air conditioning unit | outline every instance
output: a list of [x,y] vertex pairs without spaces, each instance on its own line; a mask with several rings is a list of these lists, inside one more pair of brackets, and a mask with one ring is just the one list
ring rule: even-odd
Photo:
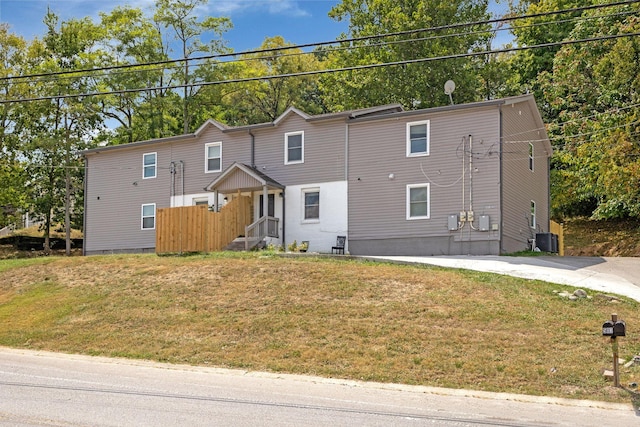
[[536,240],[536,245],[540,250],[544,252],[557,253],[558,251],[558,235],[553,233],[536,233],[535,242]]

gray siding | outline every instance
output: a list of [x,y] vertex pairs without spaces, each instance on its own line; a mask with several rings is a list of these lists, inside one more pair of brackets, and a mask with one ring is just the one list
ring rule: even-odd
[[[549,154],[544,142],[545,136],[543,129],[538,129],[533,115],[538,113],[531,110],[530,103],[521,103],[503,106],[503,245],[502,252],[509,253],[524,250],[530,247],[528,241],[533,238],[536,232],[549,232]],[[532,229],[529,225],[531,200],[536,202],[536,228]],[[529,170],[529,142],[534,144],[534,172]]]
[[[85,253],[152,251],[155,245],[155,231],[141,229],[141,205],[154,202],[158,208],[169,207],[172,195],[199,194],[221,173],[205,173],[205,144],[222,141],[222,172],[235,162],[251,164],[252,131],[255,141],[255,166],[272,179],[288,187],[347,182],[348,218],[348,246],[351,253],[357,255],[382,255],[497,254],[525,249],[533,232],[548,231],[549,215],[548,142],[531,97],[520,97],[506,102],[523,101],[504,106],[498,101],[365,118],[345,122],[344,117],[308,121],[294,111],[280,118],[273,125],[222,130],[210,123],[196,134],[95,151],[87,152],[87,173]],[[430,155],[421,157],[406,157],[406,123],[430,120]],[[430,184],[430,218],[408,220],[406,210],[407,185]],[[285,133],[304,131],[304,163],[285,165]],[[142,180],[142,155],[149,152],[158,152],[157,178]],[[473,228],[466,224],[459,230],[448,230],[449,216],[472,209],[474,213]],[[535,230],[528,227],[531,199],[537,203],[537,226]],[[535,169],[531,173],[528,168],[529,140],[535,145]],[[490,231],[477,231],[480,215],[489,215]],[[301,212],[297,205],[286,217],[292,222]],[[469,135],[473,140],[473,150],[469,150]],[[171,175],[171,164],[177,166]]]
[[[481,232],[473,230],[467,225],[461,231],[448,231],[448,215],[469,210],[470,200],[469,189],[473,190],[473,209],[476,220],[473,224],[477,229],[479,214],[489,215],[492,223],[499,224],[499,109],[494,106],[480,109],[458,110],[433,114],[404,115],[391,119],[361,122],[349,125],[349,240],[351,253],[359,255],[387,254],[418,255],[433,255],[467,253],[498,253],[499,230]],[[410,158],[406,157],[406,123],[430,119],[430,156]],[[406,220],[406,185],[430,183],[430,219]],[[468,148],[464,143],[470,134],[473,138],[473,185],[469,178]]]
[[[180,143],[172,144],[172,152],[171,161],[179,163],[181,160],[184,164],[185,194],[203,193],[205,187],[218,177],[221,173],[205,173],[205,144],[216,142],[222,142],[222,171],[235,162],[250,164],[251,160],[250,154],[251,138],[249,132],[224,133],[214,126],[210,126],[200,134],[197,138],[186,143]],[[177,187],[176,194],[181,193],[180,168],[176,176]]]
[[[284,185],[303,185],[309,183],[345,181],[345,124],[344,119],[318,122],[307,122],[299,114],[292,113],[287,116],[275,127],[254,131],[256,138],[256,153],[255,157],[256,165],[260,170],[276,181]],[[284,133],[304,131],[304,163],[285,165],[284,148]]]
[[[205,173],[205,145],[214,142],[222,142],[222,172],[234,162],[251,164],[251,136],[248,131],[223,132],[211,124],[197,135],[150,144],[112,149],[88,154],[85,250],[87,254],[109,252],[152,251],[155,246],[155,232],[151,230],[141,230],[141,204],[156,203],[157,208],[170,207],[171,195],[193,194],[202,193],[204,188],[218,177],[221,173]],[[256,166],[273,179],[285,185],[345,180],[345,121],[340,119],[318,123],[309,123],[297,114],[293,113],[283,119],[276,128],[254,129]],[[304,164],[284,165],[284,138],[285,132],[304,131]],[[157,178],[142,180],[142,155],[149,152],[158,152]],[[173,162],[175,170],[173,185],[170,170]]]
[[[165,144],[152,147],[147,146],[129,150],[120,150],[88,155],[87,170],[88,186],[86,195],[85,250],[88,254],[109,251],[117,252],[134,250],[138,251],[149,250],[155,247],[155,230],[141,230],[141,205],[149,203],[156,203],[156,208],[169,207],[170,175],[167,167],[171,158],[171,145]],[[142,155],[150,152],[157,152],[157,178],[142,179]]]

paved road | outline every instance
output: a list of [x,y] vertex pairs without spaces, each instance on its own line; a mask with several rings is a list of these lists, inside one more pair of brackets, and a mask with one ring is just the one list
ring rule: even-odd
[[423,263],[440,266],[490,272],[531,279],[543,280],[548,282],[562,284],[594,290],[599,292],[619,294],[640,301],[640,257],[615,258],[611,257],[568,257],[550,256],[528,257],[492,256],[439,256],[425,257],[394,256],[390,257],[366,257],[372,259],[382,259],[396,262],[417,263]]
[[0,425],[15,426],[325,426],[502,426],[525,427],[539,426],[628,427],[640,425],[640,412],[636,414],[631,405],[557,399],[400,385],[369,383],[308,377],[159,364],[149,362],[67,355],[0,348]]

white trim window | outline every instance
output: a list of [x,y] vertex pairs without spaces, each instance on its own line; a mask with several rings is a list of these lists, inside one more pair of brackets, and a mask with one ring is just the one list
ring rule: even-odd
[[530,171],[534,171],[534,147],[533,143],[529,143],[528,160],[529,158],[529,167]]
[[145,179],[157,178],[157,155],[156,151],[151,153],[147,153],[143,154],[143,174],[142,178]]
[[156,206],[155,202],[150,204],[143,204],[141,210],[141,230],[155,230]]
[[320,192],[319,188],[312,188],[308,189],[302,189],[303,215],[303,220],[306,222],[315,222],[319,221],[320,217]]
[[430,185],[427,183],[423,184],[411,184],[406,186],[406,220],[426,219],[430,219]]
[[410,122],[406,124],[406,156],[409,157],[425,156],[429,155],[430,137],[430,120],[424,120],[426,121]]
[[537,228],[536,227],[536,205],[535,201],[531,201],[530,210],[530,227],[533,229]]
[[221,172],[222,168],[222,142],[206,143],[205,146],[205,173]]
[[285,133],[284,150],[285,164],[295,164],[304,163],[304,131],[300,131],[294,132]]

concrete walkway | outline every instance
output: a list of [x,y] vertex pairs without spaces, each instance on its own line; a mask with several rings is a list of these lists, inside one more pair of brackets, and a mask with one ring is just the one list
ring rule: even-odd
[[411,263],[421,263],[446,267],[488,272],[567,285],[574,287],[621,295],[640,301],[640,258],[569,257],[549,256],[525,257],[497,256],[433,256],[429,257],[393,256],[375,257],[365,257],[371,259],[382,259],[396,262]]

